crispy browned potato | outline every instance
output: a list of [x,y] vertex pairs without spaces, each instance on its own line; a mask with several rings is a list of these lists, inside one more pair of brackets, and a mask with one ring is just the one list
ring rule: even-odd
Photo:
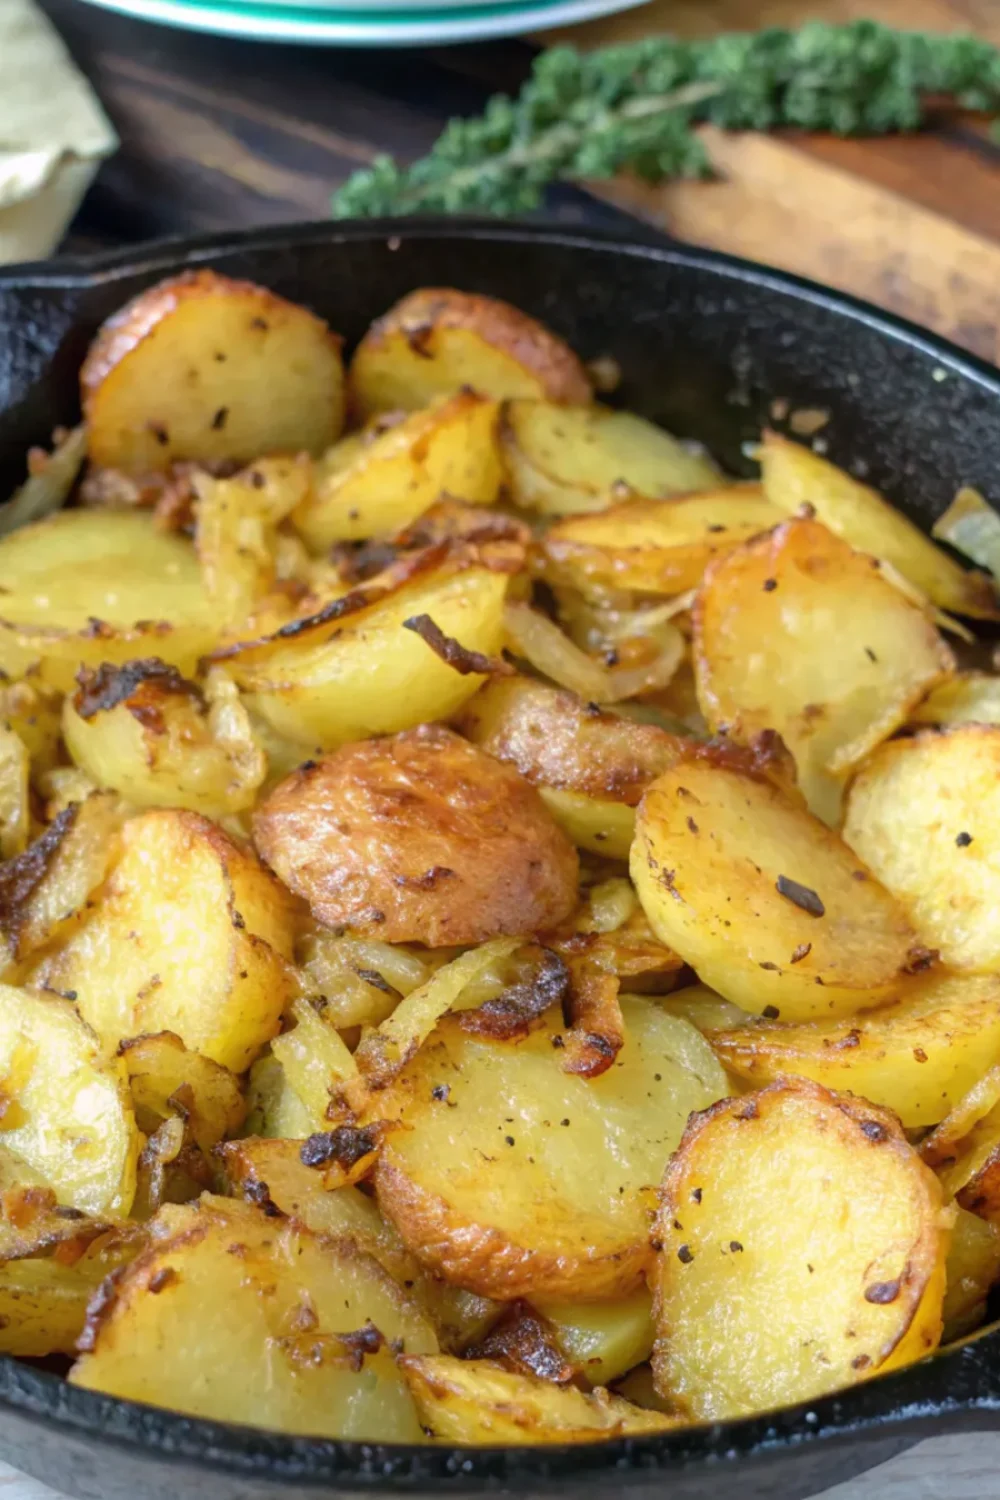
[[97,1038],[68,999],[0,985],[0,1074],[3,1080],[5,1149],[16,1154],[53,1189],[59,1203],[92,1214],[127,1214],[135,1191],[137,1157],[141,1146],[122,1060],[104,1055]]
[[31,980],[62,992],[74,990],[80,1011],[112,1050],[123,1040],[151,1031],[173,1030],[187,1047],[236,1072],[244,1070],[278,1029],[281,1013],[292,994],[293,904],[288,894],[247,848],[238,845],[206,818],[187,811],[155,810],[133,818],[122,831],[122,853],[92,910],[64,947],[41,958]]
[[590,1303],[569,1302],[547,1299],[536,1299],[534,1306],[552,1330],[559,1347],[589,1386],[606,1386],[649,1358],[654,1340],[651,1294],[644,1285],[631,1296]]
[[466,1028],[466,1014],[445,1018],[378,1102],[379,1113],[408,1127],[387,1137],[379,1157],[375,1181],[380,1205],[421,1262],[457,1285],[506,1301],[519,1296],[587,1300],[634,1292],[649,1261],[648,1217],[651,1189],[680,1136],[687,1114],[726,1092],[725,1076],[702,1037],[685,1022],[663,1014],[652,1001],[626,996],[621,1003],[627,1039],[614,1068],[590,1080],[562,1071],[558,1043],[564,1033],[558,1008],[548,1010],[525,1039],[501,1042]]
[[381,411],[416,410],[442,395],[451,396],[466,386],[488,398],[531,397],[560,402],[588,402],[593,394],[585,370],[568,346],[537,321],[503,301],[447,288],[427,288],[408,294],[370,327],[351,359],[348,380],[353,414],[362,418]]
[[938,685],[911,712],[909,722],[945,727],[969,723],[1000,724],[1000,677],[982,672],[971,671],[957,674],[951,679]]
[[745,1010],[798,1021],[847,1015],[890,999],[898,990],[901,975],[930,962],[903,910],[838,836],[789,797],[737,750],[707,747],[690,753],[651,785],[640,804],[631,859],[632,876],[654,933],[694,968],[704,983]]
[[436,1440],[452,1444],[497,1446],[584,1443],[618,1437],[650,1435],[678,1426],[678,1419],[642,1409],[602,1388],[586,1393],[571,1385],[559,1385],[536,1376],[515,1373],[490,1360],[457,1359],[443,1355],[432,1357],[404,1357],[399,1364],[415,1401],[423,1425]]
[[175,460],[245,463],[268,453],[305,451],[318,455],[338,437],[343,421],[344,375],[339,338],[314,314],[254,284],[202,270],[183,273],[147,289],[106,322],[90,349],[80,374],[91,464],[137,475],[165,471]]
[[941,951],[942,959],[956,969],[977,972],[1000,970],[1000,807],[996,792],[1000,766],[1000,727],[966,723],[942,732],[931,730],[883,746],[866,761],[851,787],[845,813],[844,838],[907,909],[923,940]]
[[375,1441],[420,1442],[420,1424],[387,1342],[398,1339],[409,1353],[434,1353],[438,1345],[432,1326],[417,1306],[352,1239],[319,1237],[298,1224],[268,1218],[257,1208],[231,1200],[204,1196],[196,1206],[163,1208],[152,1225],[153,1241],[92,1310],[79,1359],[69,1378],[76,1385],[194,1415],[304,1434]]
[[901,983],[899,1000],[848,1019],[790,1025],[753,1019],[735,1029],[711,1031],[708,1037],[717,1055],[729,1070],[759,1086],[788,1075],[806,1076],[832,1089],[847,1091],[893,1110],[908,1129],[939,1124],[1000,1054],[1000,977],[957,976],[934,970]]
[[498,935],[528,933],[555,925],[568,915],[576,900],[577,860],[571,845],[556,827],[538,795],[521,776],[440,726],[426,725],[388,739],[366,741],[346,747],[294,773],[273,791],[254,816],[254,837],[261,854],[294,892],[307,900],[316,918],[332,928],[345,926],[393,942],[419,942],[431,947],[477,943]]
[[64,698],[63,735],[71,757],[100,787],[116,791],[137,807],[155,806],[181,808],[219,817],[250,807],[267,774],[267,760],[253,736],[248,716],[233,685],[218,673],[204,689],[158,658],[152,657],[115,666],[104,665],[95,672],[81,668],[76,693]]
[[954,667],[952,655],[929,618],[883,577],[871,558],[855,552],[817,521],[799,520],[787,523],[728,554],[711,565],[696,603],[694,652],[700,704],[711,728],[744,740],[767,728],[780,733],[795,757],[800,783],[812,810],[832,825],[837,823],[842,784],[850,770],[906,719],[910,709]]
[[766,431],[760,450],[763,486],[769,500],[790,516],[805,506],[812,506],[819,520],[855,548],[886,560],[940,608],[989,620],[997,617],[997,598],[991,580],[983,573],[966,571],[922,533],[902,512],[889,505],[877,491],[853,478],[850,474],[802,445]]
[[755,1094],[722,1102],[692,1119],[664,1177],[656,1234],[660,1245],[653,1280],[657,1337],[653,1361],[657,1387],[663,1395],[683,1401],[698,1419],[721,1420],[814,1397],[918,1359],[939,1341],[950,1213],[943,1209],[940,1186],[906,1141],[894,1117],[863,1100],[834,1095],[807,1080],[787,1080]]
[[469,390],[439,400],[383,431],[376,429],[347,437],[327,453],[316,471],[313,489],[295,513],[294,524],[312,550],[320,553],[337,542],[389,536],[414,522],[444,495],[471,505],[489,505],[496,502],[504,476],[498,441],[499,406]]
[[636,415],[594,404],[567,406],[539,400],[513,400],[505,406],[502,432],[512,498],[520,507],[555,516],[605,510],[623,491],[661,498],[705,489],[719,482],[717,468],[703,453],[697,452],[660,427]]
[[615,504],[595,515],[577,515],[555,523],[540,542],[548,570],[557,581],[573,584],[586,592],[599,588],[635,589],[658,595],[676,595],[698,586],[710,560],[780,522],[781,512],[763,498],[758,485],[736,484],[703,490],[671,500],[634,499]]

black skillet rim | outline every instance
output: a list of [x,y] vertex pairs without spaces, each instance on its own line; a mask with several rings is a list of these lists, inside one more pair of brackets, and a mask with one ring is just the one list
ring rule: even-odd
[[[736,1421],[687,1427],[655,1437],[540,1448],[449,1448],[445,1446],[385,1445],[293,1437],[235,1424],[214,1422],[87,1391],[9,1357],[0,1357],[0,1409],[39,1425],[160,1463],[190,1462],[221,1473],[315,1489],[435,1494],[531,1488],[538,1493],[572,1485],[589,1492],[613,1480],[624,1487],[659,1474],[720,1467],[720,1476],[741,1460],[892,1435],[917,1440],[943,1428],[991,1428],[1000,1424],[1000,1328],[941,1355],[823,1399]],[[775,289],[916,351],[1000,399],[1000,370],[904,319],[800,277],[718,252],[685,247],[638,226],[627,239],[612,230],[581,230],[528,222],[430,217],[423,219],[300,223],[228,233],[160,240],[141,247],[61,260],[53,265],[21,264],[0,270],[0,287],[81,289],[138,273],[170,274],[244,247],[290,249],[297,245],[364,240],[442,239],[543,243],[701,269],[728,281]]]

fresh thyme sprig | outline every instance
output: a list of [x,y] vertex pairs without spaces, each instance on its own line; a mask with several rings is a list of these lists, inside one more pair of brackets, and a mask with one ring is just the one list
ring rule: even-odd
[[406,167],[385,156],[352,175],[332,200],[335,217],[475,211],[509,216],[537,208],[550,182],[609,178],[625,168],[649,181],[711,175],[711,162],[693,127],[707,121],[727,129],[773,130],[782,127],[860,136],[919,130],[929,100],[1000,114],[1000,49],[974,36],[907,32],[865,20],[843,25],[813,22],[796,29],[776,28],[691,41],[665,37],[583,53],[564,45],[539,54],[527,84],[516,97],[494,96],[480,118],[451,120],[427,156]]

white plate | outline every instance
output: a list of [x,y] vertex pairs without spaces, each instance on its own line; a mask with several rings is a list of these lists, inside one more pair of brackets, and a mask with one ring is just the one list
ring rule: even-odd
[[[493,0],[441,0],[435,9],[423,6],[394,14],[387,8],[395,0],[375,0],[380,10],[373,15],[374,5],[340,11],[316,0],[307,0],[308,11],[298,2],[293,10],[287,0],[272,0],[268,3],[230,4],[214,0],[85,0],[102,8],[138,18],[191,30],[263,40],[360,47],[417,46],[512,36],[634,8],[647,0],[524,0],[515,4],[498,4]],[[416,7],[417,0],[405,0],[406,5]]]

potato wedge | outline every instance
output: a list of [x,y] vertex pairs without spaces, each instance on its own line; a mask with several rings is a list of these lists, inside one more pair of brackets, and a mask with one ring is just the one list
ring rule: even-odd
[[686,961],[709,987],[746,1011],[800,1021],[841,1016],[882,1003],[896,993],[902,975],[930,961],[902,909],[838,837],[733,750],[708,749],[690,754],[652,784],[640,805],[631,860],[632,878],[655,934]]
[[704,489],[718,483],[718,472],[712,462],[663,429],[631,413],[596,405],[562,405],[542,400],[512,400],[505,405],[502,434],[512,498],[519,507],[555,516],[605,510],[615,500],[617,486],[654,499]]
[[135,475],[166,471],[175,460],[246,463],[265,454],[304,451],[318,455],[338,437],[343,422],[344,378],[340,339],[316,315],[258,286],[203,269],[164,280],[139,295],[105,323],[87,354],[80,377],[91,464]]
[[506,559],[484,549],[454,550],[443,544],[407,560],[306,619],[290,623],[262,641],[241,643],[220,654],[249,707],[282,735],[316,752],[376,734],[390,733],[454,714],[484,680],[482,672],[462,672],[440,658],[406,622],[427,614],[445,637],[455,638],[466,651],[495,658],[503,643],[503,605],[509,581]]
[[194,1415],[296,1433],[372,1441],[420,1442],[422,1436],[414,1408],[386,1343],[397,1338],[412,1354],[436,1351],[434,1330],[415,1303],[352,1240],[320,1238],[299,1225],[271,1219],[252,1206],[206,1195],[196,1206],[164,1208],[153,1223],[153,1244],[117,1279],[112,1294],[93,1304],[84,1346],[85,1351],[68,1378],[76,1385]]
[[941,1123],[988,1067],[1000,1061],[1000,977],[959,976],[933,971],[905,982],[898,1001],[844,1020],[788,1025],[764,1020],[709,1033],[709,1042],[728,1070],[758,1086],[785,1076],[804,1076],[835,1090],[848,1091],[894,1111],[907,1129]]
[[560,583],[578,587],[586,594],[597,589],[633,589],[656,595],[673,596],[699,586],[709,561],[781,522],[782,513],[764,498],[758,486],[748,483],[703,489],[668,501],[639,498],[614,504],[595,515],[576,515],[556,522],[543,537],[541,547],[547,573]]
[[749,1097],[727,1100],[693,1118],[663,1180],[656,1234],[661,1245],[653,1276],[657,1338],[652,1364],[660,1393],[681,1399],[700,1419],[721,1420],[809,1399],[919,1358],[934,1348],[940,1338],[949,1220],[937,1181],[909,1146],[892,1116],[863,1101],[837,1096],[806,1080],[786,1080]]
[[986,1296],[1000,1277],[1000,1227],[959,1206],[951,1235],[946,1268],[946,1289],[942,1313],[944,1326],[941,1342],[946,1344],[969,1333],[985,1320],[986,1312]]
[[461,1360],[442,1355],[435,1357],[404,1356],[399,1364],[416,1404],[422,1424],[437,1441],[464,1446],[538,1445],[592,1442],[616,1437],[649,1435],[678,1426],[678,1419],[639,1408],[601,1388],[588,1393],[540,1378],[512,1372],[489,1360]]
[[118,666],[103,665],[94,673],[82,667],[76,692],[64,700],[62,723],[66,746],[73,759],[99,787],[115,790],[137,807],[175,807],[219,817],[250,808],[267,774],[267,759],[254,738],[248,716],[236,690],[222,673],[215,674],[206,691],[154,656]]
[[910,722],[945,728],[967,723],[1000,724],[1000,677],[985,673],[971,671],[958,674],[951,679],[936,686],[910,713]]
[[945,962],[959,970],[977,972],[1000,971],[1000,932],[996,919],[1000,894],[1000,809],[995,792],[1000,769],[1000,727],[966,723],[941,732],[931,730],[883,746],[864,764],[850,789],[844,818],[844,838],[907,910],[924,941],[939,949]]
[[559,1346],[565,1355],[577,1368],[582,1379],[590,1386],[606,1386],[650,1357],[654,1340],[651,1293],[643,1286],[629,1297],[585,1304],[537,1298],[534,1304],[540,1314],[552,1328]]
[[954,667],[953,657],[929,619],[882,576],[870,558],[857,553],[817,522],[797,519],[739,548],[711,565],[695,607],[695,658],[699,700],[711,728],[744,740],[767,728],[779,732],[794,756],[801,785],[812,811],[831,824],[837,823],[842,783],[849,771],[905,721],[912,707]]
[[405,1248],[394,1226],[382,1216],[375,1201],[354,1186],[326,1187],[323,1170],[304,1165],[302,1158],[303,1141],[246,1139],[221,1145],[218,1153],[236,1190],[252,1203],[270,1205],[315,1233],[326,1236],[349,1236],[361,1249],[372,1256],[397,1283],[403,1284],[432,1320],[443,1348],[456,1352],[483,1335],[502,1310],[499,1304],[452,1286],[427,1272]]
[[280,784],[254,814],[254,837],[258,850],[291,890],[308,901],[315,918],[331,928],[344,927],[391,942],[417,942],[430,947],[476,944],[497,936],[529,933],[558,924],[575,905],[578,862],[572,847],[552,821],[536,792],[515,772],[439,725],[426,725],[385,740],[364,740],[304,767]]
[[348,377],[351,407],[357,418],[380,412],[423,408],[440,395],[450,396],[467,387],[487,398],[532,397],[558,402],[587,402],[591,397],[590,383],[582,365],[567,345],[540,323],[505,302],[448,288],[429,288],[409,293],[371,326],[351,359]]
[[31,981],[63,992],[75,990],[80,1011],[109,1047],[146,1032],[170,1030],[189,1048],[236,1072],[242,1072],[278,1029],[281,1013],[292,992],[293,921],[291,899],[249,850],[238,846],[206,818],[192,812],[155,810],[132,819],[122,831],[122,853],[94,910],[62,949],[41,959]]
[[196,546],[206,593],[225,623],[240,623],[269,593],[278,581],[279,524],[308,499],[313,483],[313,468],[306,454],[261,459],[245,470],[229,478],[218,478],[199,470],[191,477],[196,497]]
[[408,1127],[386,1138],[376,1169],[376,1189],[381,1207],[422,1263],[457,1285],[507,1301],[518,1296],[589,1300],[633,1293],[649,1261],[648,1218],[649,1189],[678,1140],[688,1113],[725,1092],[725,1077],[703,1039],[688,1024],[660,1013],[653,1003],[632,997],[622,1001],[626,1040],[615,1067],[596,1079],[585,1079],[563,1072],[554,1039],[562,1037],[561,1014],[550,1009],[524,1041],[501,1043],[463,1029],[462,1016],[445,1018],[380,1099],[379,1113]]
[[941,609],[985,619],[997,619],[997,601],[991,580],[984,573],[966,571],[926,536],[899,510],[888,504],[880,494],[808,448],[772,432],[765,432],[759,452],[764,492],[769,500],[787,515],[794,515],[804,506],[813,506],[817,519],[854,548],[886,560]]
[[125,1042],[121,1048],[138,1123],[145,1133],[151,1134],[163,1120],[178,1114],[184,1119],[197,1146],[207,1155],[216,1144],[239,1130],[246,1116],[246,1107],[239,1081],[233,1074],[208,1058],[186,1049],[180,1038],[168,1031],[138,1037]]
[[445,495],[476,506],[495,503],[504,477],[498,438],[499,406],[467,389],[438,400],[385,431],[345,439],[327,453],[317,469],[313,489],[294,514],[294,524],[310,548],[319,554],[337,542],[390,536],[408,526]]
[[18,1155],[52,1187],[59,1203],[91,1214],[128,1213],[134,1193],[140,1144],[122,1060],[103,1056],[97,1038],[69,1000],[0,984],[0,1070],[4,1108],[2,1126],[4,1147]]

